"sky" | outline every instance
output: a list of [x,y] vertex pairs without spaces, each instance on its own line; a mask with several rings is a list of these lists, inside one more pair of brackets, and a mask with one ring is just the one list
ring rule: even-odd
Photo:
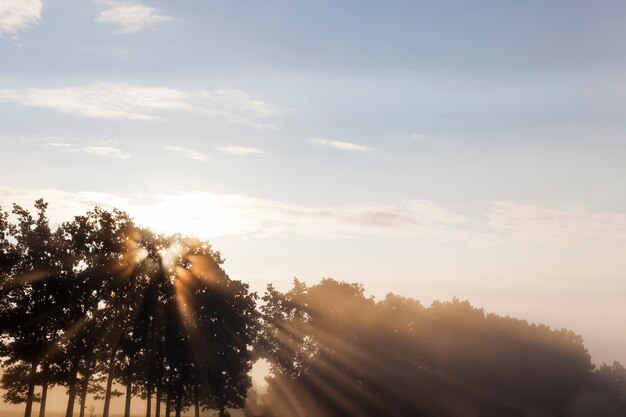
[[398,1],[258,1],[0,0],[0,204],[6,211],[14,202],[30,207],[36,198],[46,198],[53,222],[66,220],[96,206],[125,209],[140,223],[165,232],[191,233],[210,240],[226,259],[225,271],[261,292],[269,281],[286,290],[295,276],[311,284],[325,277],[363,283],[367,293],[382,298],[388,291],[419,299],[425,304],[458,296],[490,311],[581,333],[595,363],[626,360],[626,247],[626,3],[622,1]]

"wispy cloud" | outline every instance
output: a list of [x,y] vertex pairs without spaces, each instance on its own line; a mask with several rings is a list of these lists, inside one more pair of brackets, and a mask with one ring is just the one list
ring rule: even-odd
[[42,146],[60,151],[77,153],[80,152],[102,157],[116,159],[128,159],[132,157],[130,153],[118,147],[107,144],[101,144],[86,146],[80,146],[74,143],[68,142],[45,142]]
[[254,99],[250,95],[243,91],[235,89],[222,89],[203,93],[204,97],[214,100],[214,101],[222,103],[224,107],[245,111],[261,118],[276,116],[278,112],[262,101]]
[[279,112],[266,102],[256,99],[249,94],[241,90],[235,89],[220,89],[213,91],[201,91],[194,93],[200,100],[201,106],[195,110],[207,115],[218,117],[235,124],[239,124],[258,129],[276,130],[276,126],[268,121],[279,115]]
[[107,4],[108,8],[102,11],[95,20],[100,23],[110,24],[115,26],[114,32],[120,34],[129,34],[155,27],[174,20],[172,17],[161,14],[154,8],[141,3],[134,2],[99,1],[99,3]]
[[335,140],[316,138],[311,138],[307,140],[313,144],[332,148],[344,151],[355,152],[369,152],[375,149],[367,146],[366,146],[353,143]]
[[91,146],[84,148],[84,152],[95,155],[105,157],[119,159],[128,159],[132,155],[118,148],[110,146]]
[[50,108],[65,113],[93,118],[106,119],[152,120],[159,118],[151,112],[162,110],[191,110],[192,106],[185,101],[189,98],[189,94],[179,90],[165,87],[141,87],[122,84],[94,83],[84,87],[73,87],[50,89],[44,89],[30,88],[22,90],[0,90],[0,100],[14,101],[26,106]]
[[74,144],[63,142],[49,142],[44,145],[49,148],[54,149],[60,150],[68,152],[79,152],[79,150]]
[[18,32],[22,31],[40,22],[43,8],[42,0],[2,0],[0,3],[0,37],[4,35],[16,36]]
[[[309,235],[326,235],[345,236],[365,234],[411,236],[427,239],[448,240],[466,240],[471,238],[455,229],[459,226],[471,224],[472,220],[432,202],[413,201],[394,207],[361,206],[355,207],[314,207],[271,200],[254,198],[240,195],[205,192],[194,192],[148,195],[130,198],[103,193],[83,192],[67,192],[59,190],[27,190],[0,186],[0,205],[6,208],[14,202],[30,207],[34,200],[41,197],[51,202],[53,221],[65,220],[82,211],[88,210],[97,205],[106,208],[118,207],[132,214],[140,223],[169,232],[191,233],[205,237],[228,235],[263,236],[290,233]],[[162,222],[162,218],[168,218],[167,225]]]
[[206,192],[189,192],[143,195],[131,197],[95,192],[70,192],[46,189],[34,190],[0,186],[0,205],[6,210],[13,202],[30,207],[36,198],[43,198],[50,202],[52,220],[56,222],[66,220],[97,205],[106,208],[116,207],[131,213],[140,223],[168,232],[182,232],[207,237],[228,235],[257,236],[296,234],[315,236],[374,236],[407,237],[430,241],[464,242],[469,244],[496,245],[520,242],[548,246],[606,241],[618,241],[626,243],[626,212],[601,212],[581,207],[559,208],[511,202],[488,202],[485,212],[472,215],[463,214],[447,206],[429,200],[410,200],[395,205],[381,206],[376,205],[332,206],[318,207],[275,200],[255,198],[241,195]]
[[258,155],[264,152],[259,149],[251,147],[235,146],[221,146],[216,148],[218,151],[230,154],[239,156],[254,155]]
[[276,129],[270,120],[279,114],[274,108],[264,101],[259,100],[240,90],[217,90],[213,91],[197,90],[184,90],[161,86],[143,86],[115,83],[97,82],[83,86],[75,86],[59,88],[0,89],[0,101],[14,102],[26,106],[46,108],[77,116],[101,119],[142,120],[162,120],[164,112],[180,111],[195,113],[258,129]]
[[418,141],[423,140],[425,138],[424,134],[420,133],[415,133],[411,135],[410,134],[411,139],[417,140]]
[[554,245],[574,244],[579,242],[601,240],[617,240],[626,239],[626,213],[620,212],[595,211],[583,206],[552,207],[508,201],[498,201],[490,204],[490,209],[487,215],[487,226],[494,231],[523,241],[543,243]]
[[161,149],[173,152],[177,152],[182,154],[186,157],[193,160],[201,161],[205,161],[207,158],[203,153],[190,149],[178,146],[166,146]]

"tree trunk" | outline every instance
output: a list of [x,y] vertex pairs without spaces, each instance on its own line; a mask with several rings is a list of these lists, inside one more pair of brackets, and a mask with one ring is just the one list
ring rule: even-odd
[[31,366],[31,370],[29,374],[28,385],[28,390],[27,395],[26,406],[24,416],[27,417],[31,417],[32,410],[32,406],[34,397],[35,379],[37,367],[37,363],[33,362]]
[[195,386],[194,387],[194,417],[199,417],[199,394],[197,385]]
[[130,417],[130,410],[131,404],[132,390],[131,392],[132,386],[130,380],[128,381],[126,385],[125,409],[124,413],[124,417]]
[[84,375],[82,384],[81,388],[80,399],[80,407],[79,417],[84,417],[86,405],[86,399],[88,391],[89,375]]
[[226,403],[225,396],[225,389],[226,385],[224,375],[225,375],[223,371],[222,371],[220,379],[220,384],[218,388],[219,396],[219,417],[226,417],[225,404]]
[[109,413],[111,396],[112,386],[114,374],[115,357],[118,349],[115,349],[112,354],[109,362],[107,382],[104,402],[103,417],[109,417]]
[[[73,417],[74,405],[76,393],[76,387],[77,371],[73,370],[71,374],[70,381],[68,387],[68,400],[65,417]],[[76,369],[76,366],[73,367]]]
[[76,380],[72,380],[69,385],[68,396],[68,400],[65,417],[73,417],[74,404],[76,393]]
[[224,390],[223,386],[222,389],[220,393],[220,410],[219,417],[226,417],[226,400],[224,397],[224,393],[223,388]]
[[171,409],[171,400],[169,390],[168,391],[166,396],[165,407],[165,417],[170,417]]
[[159,384],[157,385],[156,394],[156,404],[155,417],[160,417],[161,405],[161,399],[162,401],[161,394],[162,390],[161,389],[161,384]]
[[181,415],[182,401],[182,397],[180,393],[178,393],[176,399],[176,408],[175,417],[180,417]]
[[151,415],[151,407],[152,391],[152,387],[150,383],[147,388],[146,408],[146,417],[150,417]]
[[[150,366],[147,371],[147,394],[146,409],[146,413],[145,417],[151,417],[151,403],[153,387],[153,377],[154,373],[152,366]],[[149,356],[149,360],[151,364],[154,363],[154,345],[155,337],[154,322],[154,318],[151,319],[148,325],[148,331],[150,335]]]
[[48,377],[47,376],[44,372],[44,376],[42,388],[41,400],[39,412],[39,417],[45,417],[45,413],[47,397],[48,383],[46,379]]

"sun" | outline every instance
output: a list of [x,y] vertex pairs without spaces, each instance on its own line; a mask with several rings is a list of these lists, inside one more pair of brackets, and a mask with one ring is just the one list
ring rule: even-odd
[[237,220],[237,211],[230,207],[227,201],[215,198],[208,198],[203,194],[186,193],[188,194],[167,195],[161,196],[156,204],[131,207],[129,210],[139,223],[157,231],[170,234],[177,233],[184,235],[191,235],[201,238],[209,238],[226,235],[242,234],[241,226],[242,222]]
[[183,247],[177,241],[168,247],[163,249],[159,252],[161,256],[161,260],[163,264],[163,267],[168,268],[174,264],[179,255],[181,255],[183,251]]

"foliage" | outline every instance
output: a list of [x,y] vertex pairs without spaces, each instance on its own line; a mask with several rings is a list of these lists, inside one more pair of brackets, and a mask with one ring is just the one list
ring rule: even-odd
[[107,403],[114,394],[111,382],[115,380],[132,387],[130,393],[149,399],[156,393],[173,397],[177,413],[195,403],[225,411],[226,407],[243,407],[246,392],[250,385],[251,349],[257,334],[256,295],[250,292],[247,285],[229,278],[221,267],[222,258],[207,242],[177,235],[167,236],[136,226],[125,213],[115,210],[110,212],[97,208],[55,228],[51,227],[46,216],[47,204],[39,199],[35,204],[35,215],[15,204],[13,210],[16,221],[11,222],[7,213],[0,210],[1,293],[0,312],[1,351],[6,368],[2,384],[7,391],[6,401],[26,402],[28,415],[32,403],[39,399],[34,393],[34,386],[62,385],[69,392],[67,415],[72,416],[75,398],[80,400],[82,416],[85,410],[86,396],[104,397]]
[[[391,294],[378,301],[366,295],[363,285],[324,279],[311,287],[296,279],[292,288],[283,293],[270,284],[261,300],[242,282],[231,279],[222,268],[223,258],[208,242],[187,236],[159,234],[136,225],[125,212],[96,209],[53,227],[46,216],[47,203],[36,200],[34,213],[14,204],[11,216],[0,208],[0,358],[3,368],[2,384],[5,402],[25,403],[25,416],[30,417],[34,401],[44,406],[48,387],[61,386],[68,392],[67,417],[72,417],[76,400],[80,402],[80,415],[96,413],[93,407],[85,407],[88,395],[106,400],[102,416],[108,417],[111,397],[125,395],[127,416],[133,395],[146,399],[146,416],[150,417],[152,400],[178,416],[185,410],[211,409],[226,417],[229,408],[244,408],[248,416],[427,416],[450,417],[473,416],[626,416],[626,369],[618,362],[595,369],[581,337],[572,332],[487,313],[465,301],[435,302],[427,308],[416,300]],[[251,390],[250,370],[254,359],[268,359],[271,371],[267,393]],[[115,381],[126,388],[124,395],[114,389]]]
[[618,405],[618,396],[607,387],[618,387],[624,380],[623,367],[602,368],[599,372],[607,386],[601,388],[595,375],[591,361],[580,336],[566,330],[555,330],[521,320],[489,314],[472,306],[466,301],[435,302],[426,309],[418,301],[391,294],[379,302],[365,296],[362,286],[326,279],[311,288],[296,280],[291,290],[282,293],[269,286],[264,298],[264,354],[273,364],[264,414],[275,416],[309,415],[314,416],[466,416],[578,416],[595,406],[611,415],[623,415],[626,407]]

